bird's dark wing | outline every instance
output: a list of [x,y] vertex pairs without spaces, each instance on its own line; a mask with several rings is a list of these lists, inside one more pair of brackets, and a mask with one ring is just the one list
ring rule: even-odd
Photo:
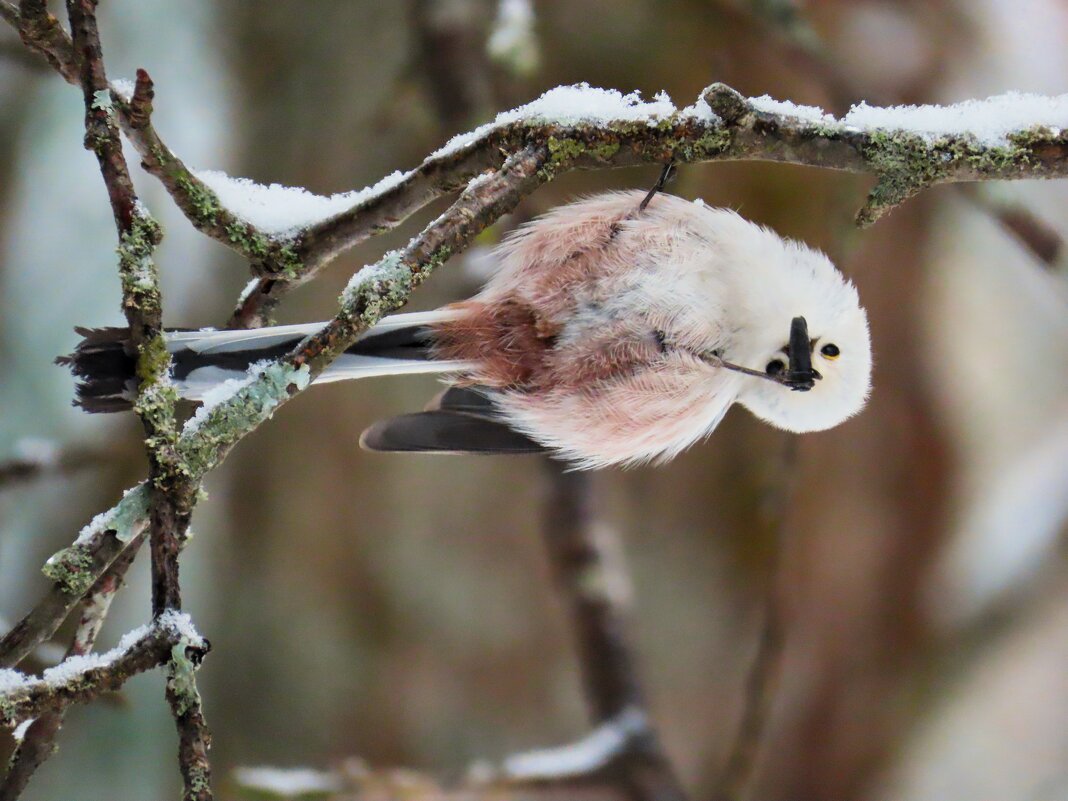
[[425,407],[423,411],[449,411],[469,414],[495,421],[500,421],[500,414],[485,390],[476,386],[463,387],[459,386],[450,386],[432,399]]
[[434,399],[423,412],[402,415],[377,422],[363,432],[360,443],[363,448],[374,451],[467,454],[526,454],[547,452],[543,446],[511,428],[504,422],[488,397],[476,388],[450,387]]

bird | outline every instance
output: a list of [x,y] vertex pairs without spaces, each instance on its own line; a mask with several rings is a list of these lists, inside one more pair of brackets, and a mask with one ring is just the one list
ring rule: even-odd
[[[871,391],[872,351],[868,320],[855,287],[823,253],[747,220],[735,212],[662,192],[614,191],[590,196],[555,208],[510,233],[496,249],[497,269],[474,297],[428,312],[394,314],[371,327],[316,379],[317,383],[395,374],[439,373],[447,386],[425,409],[376,422],[363,432],[360,445],[369,450],[452,453],[546,453],[580,470],[666,462],[712,433],[735,402],[774,427],[797,433],[826,430],[860,412]],[[165,338],[173,360],[172,379],[182,397],[209,403],[226,381],[245,377],[251,365],[283,355],[323,325],[315,323],[246,330],[169,331]],[[92,412],[129,409],[135,392],[134,358],[125,329],[80,329],[83,339],[72,355],[59,358],[80,379],[75,403]]]

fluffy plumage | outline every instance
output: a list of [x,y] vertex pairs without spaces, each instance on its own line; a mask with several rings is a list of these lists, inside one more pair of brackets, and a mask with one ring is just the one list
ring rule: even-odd
[[[468,360],[477,365],[461,379],[487,387],[497,407],[512,426],[585,468],[668,460],[713,430],[735,400],[772,425],[798,432],[827,429],[859,411],[868,395],[871,359],[867,321],[856,292],[824,255],[751,223],[732,212],[660,194],[640,213],[641,192],[604,194],[556,209],[517,231],[499,248],[500,268],[479,295],[456,306],[463,314],[436,327],[437,352],[444,358]],[[787,387],[710,364],[706,354],[759,370],[784,355],[793,317],[805,316],[812,338],[813,362],[822,377],[810,392],[791,392]],[[828,343],[841,352],[832,362],[819,352]]]
[[[601,194],[554,210],[513,233],[498,250],[500,267],[477,296],[433,313],[387,317],[317,380],[324,381],[401,372],[443,371],[454,386],[472,388],[453,405],[379,423],[364,436],[365,446],[385,450],[525,452],[545,447],[584,469],[667,460],[710,433],[736,401],[768,423],[797,433],[834,426],[861,410],[870,388],[871,354],[867,321],[856,292],[824,255],[747,221],[732,212],[661,194],[641,211],[642,192]],[[194,332],[171,335],[170,346],[178,363],[190,368],[179,379],[183,393],[193,398],[249,363],[289,348],[316,325],[243,332]],[[807,392],[724,367],[723,361],[759,371],[788,364],[791,321],[800,316],[808,323],[812,366],[820,376]],[[74,371],[86,379],[79,394],[112,411],[121,376],[92,372],[129,363],[102,352],[98,336],[72,357]]]

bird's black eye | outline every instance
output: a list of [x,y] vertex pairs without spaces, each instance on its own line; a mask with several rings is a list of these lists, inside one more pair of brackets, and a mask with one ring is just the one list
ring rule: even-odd
[[829,343],[821,347],[820,353],[827,359],[832,360],[837,359],[840,355],[840,349],[835,344]]
[[770,376],[776,376],[782,372],[785,368],[785,363],[781,360],[775,359],[768,363],[766,367],[766,373]]

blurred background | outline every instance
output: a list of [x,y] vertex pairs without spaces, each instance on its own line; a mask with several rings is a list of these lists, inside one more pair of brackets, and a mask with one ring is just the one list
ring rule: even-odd
[[[874,392],[865,413],[834,430],[792,440],[735,408],[708,441],[662,468],[604,472],[592,480],[599,524],[622,540],[633,581],[632,636],[653,718],[687,788],[709,799],[732,750],[771,589],[785,633],[783,659],[748,796],[757,799],[1043,801],[1068,797],[1068,271],[1037,259],[992,211],[1018,203],[1056,230],[1068,232],[1068,183],[933,188],[864,232],[851,225],[870,178],[780,165],[747,163],[685,166],[669,191],[719,204],[824,250],[856,282],[871,319],[875,352]],[[459,778],[473,761],[575,740],[588,726],[569,620],[555,592],[539,529],[547,482],[538,458],[408,457],[361,453],[358,433],[381,415],[420,408],[438,384],[422,377],[318,387],[285,407],[211,475],[181,567],[186,607],[215,647],[200,674],[221,798],[236,797],[229,771],[240,765],[329,767],[350,756]],[[842,113],[853,103],[947,102],[1015,90],[1061,94],[1068,74],[1068,4],[1060,0],[751,0],[535,0],[532,4],[483,0],[203,2],[111,0],[100,11],[110,78],[129,77],[142,65],[156,79],[156,128],[186,163],[327,194],[361,187],[418,162],[447,138],[560,84],[580,82],[650,95],[664,89],[682,107],[713,81]],[[146,472],[136,419],[85,415],[70,407],[72,379],[51,360],[74,345],[73,325],[121,325],[111,219],[94,159],[82,147],[82,98],[0,30],[0,460],[52,451],[103,454],[87,468],[0,487],[0,618],[17,621],[44,591],[41,563]],[[118,700],[71,709],[57,755],[40,770],[25,799],[143,800],[177,795],[176,739],[158,671],[132,681]],[[220,325],[248,277],[239,259],[190,230],[154,179],[138,173],[138,189],[168,233],[160,252],[168,325]],[[441,204],[346,255],[280,307],[280,323],[326,318],[351,273],[421,228]],[[480,244],[487,247],[512,224],[586,192],[652,185],[658,168],[566,174],[537,193]],[[470,294],[485,263],[478,252],[449,264],[415,294],[412,311]],[[100,640],[103,648],[148,618],[147,558],[142,554]],[[789,500],[769,523],[769,499],[786,490]]]

